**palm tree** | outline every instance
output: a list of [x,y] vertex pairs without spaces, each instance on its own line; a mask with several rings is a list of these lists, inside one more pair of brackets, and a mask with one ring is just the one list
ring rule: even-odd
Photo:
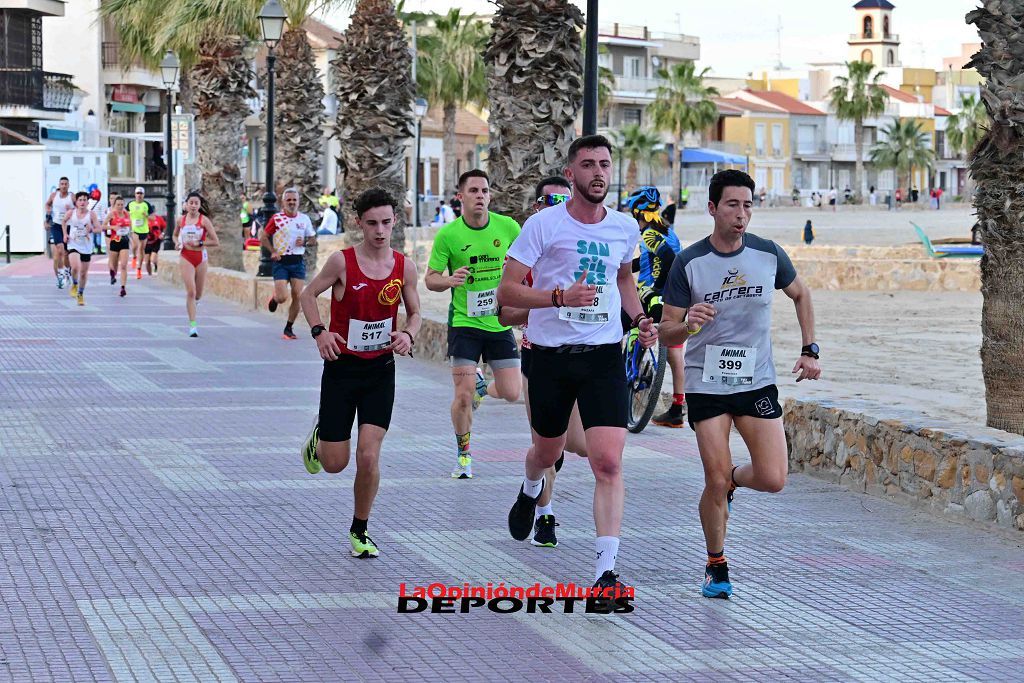
[[662,142],[658,135],[646,130],[635,124],[631,124],[624,127],[614,135],[621,157],[628,162],[625,186],[626,191],[630,192],[637,186],[638,166],[642,164],[647,166],[649,171],[654,162],[663,152]]
[[426,31],[418,41],[419,59],[417,70],[417,84],[419,92],[430,102],[440,104],[443,110],[443,138],[444,176],[449,188],[442,188],[443,194],[454,187],[457,176],[457,162],[455,132],[456,111],[468,104],[484,105],[486,101],[486,72],[482,54],[487,42],[487,26],[476,19],[475,15],[462,15],[456,7],[443,16],[434,16],[431,30]]
[[[987,112],[982,101],[973,95],[967,95],[962,99],[961,110],[949,117],[947,121],[946,138],[952,150],[961,155],[967,162],[969,153],[973,150],[984,133],[989,121]],[[966,184],[965,195],[969,197],[973,194],[973,185],[972,176],[968,173]]]
[[167,49],[174,50],[183,66],[182,91],[187,93],[186,105],[196,116],[196,166],[200,173],[199,189],[207,200],[212,219],[221,229],[223,247],[210,253],[214,264],[242,270],[241,230],[236,230],[237,200],[242,184],[240,141],[244,136],[244,121],[249,112],[248,99],[255,95],[250,85],[251,75],[249,60],[244,53],[247,41],[258,34],[259,0],[226,0],[214,4],[189,0],[108,0],[100,5],[100,14],[111,19],[120,36],[125,63],[138,59],[154,70]]
[[873,73],[874,65],[868,62],[856,61],[846,63],[848,75],[836,77],[837,84],[829,91],[830,103],[838,119],[854,123],[856,161],[854,177],[854,192],[859,202],[862,195],[864,143],[864,120],[881,115],[885,112],[888,97],[881,85],[880,80],[886,72],[880,71]]
[[[332,61],[333,79],[338,105],[334,131],[341,144],[338,160],[339,172],[344,175],[345,209],[349,225],[354,225],[353,200],[362,192],[373,187],[381,187],[398,200],[400,208],[392,235],[392,248],[402,251],[405,243],[405,213],[400,209],[406,193],[404,162],[407,142],[412,136],[414,87],[411,76],[411,56],[405,34],[397,18],[394,4],[388,0],[359,0],[351,17],[350,23],[337,47],[338,57]],[[359,231],[351,230],[346,233],[351,241],[362,239]]]
[[1024,212],[1024,197],[1019,190],[1020,179],[1024,176],[1024,137],[1020,124],[1024,117],[1024,104],[1020,97],[1020,74],[1024,72],[1024,54],[1018,34],[1020,24],[1024,19],[1024,0],[982,0],[979,7],[966,15],[967,23],[976,24],[983,44],[967,67],[975,67],[982,76],[981,99],[990,118],[989,125],[970,154],[969,168],[977,188],[974,199],[985,251],[981,261],[982,292],[983,296],[981,361],[986,390],[987,426],[1024,435],[1024,374],[1021,370],[1021,358],[1024,354],[1024,292],[1021,287],[1024,282],[1024,223],[1019,219]]
[[713,98],[720,94],[716,88],[704,85],[703,80],[710,68],[705,68],[698,74],[693,61],[686,61],[659,70],[656,75],[665,82],[654,89],[655,100],[647,109],[655,128],[670,133],[673,141],[673,157],[670,161],[673,196],[678,203],[681,193],[681,174],[680,169],[684,137],[688,134],[701,133],[718,121],[718,110]]
[[[604,66],[598,65],[598,111],[602,113],[606,111],[611,101],[615,85],[615,78],[613,70]],[[604,45],[599,45],[599,54],[607,54],[609,49]]]
[[492,32],[485,54],[487,67],[490,137],[488,165],[495,211],[507,214],[522,222],[529,214],[533,188],[539,178],[564,171],[569,143],[575,138],[575,122],[582,105],[583,58],[581,48],[582,12],[569,0],[495,0],[498,7],[492,22]]
[[912,119],[903,119],[892,122],[881,130],[883,139],[873,146],[870,151],[870,157],[873,164],[880,168],[891,168],[896,171],[898,184],[903,187],[909,187],[913,169],[919,167],[929,167],[934,161],[934,151],[929,145],[929,134],[923,131],[921,123]]

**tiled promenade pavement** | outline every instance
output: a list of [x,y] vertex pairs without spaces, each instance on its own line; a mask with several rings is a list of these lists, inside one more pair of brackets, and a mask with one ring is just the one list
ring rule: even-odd
[[625,460],[628,494],[619,570],[637,587],[636,610],[628,615],[494,613],[477,608],[466,614],[398,614],[398,584],[591,581],[593,556],[592,477],[585,462],[570,456],[557,485],[560,548],[546,551],[508,538],[505,516],[517,490],[528,440],[522,405],[485,404],[476,415],[474,481],[449,480],[454,448],[448,420],[449,381],[445,368],[400,359],[396,419],[384,448],[381,489],[370,527],[383,550],[379,560],[353,560],[345,538],[352,511],[351,474],[308,476],[297,453],[316,405],[320,366],[309,338],[282,342],[276,320],[210,299],[201,303],[200,339],[186,339],[182,294],[153,281],[131,282],[128,299],[119,300],[98,269],[81,310],[30,262],[0,270],[0,602],[0,680],[295,680],[603,680],[1020,680],[1024,675],[1024,551],[1019,540],[947,522],[797,475],[775,496],[741,491],[736,500],[728,544],[737,594],[728,602],[700,598],[703,550],[695,509],[702,477],[691,432],[652,429],[629,439]]

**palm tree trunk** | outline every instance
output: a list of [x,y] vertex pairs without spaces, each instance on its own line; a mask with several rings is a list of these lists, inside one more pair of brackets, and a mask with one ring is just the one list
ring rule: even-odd
[[[193,89],[191,85],[191,69],[183,69],[179,81],[179,91],[176,104],[181,106],[183,112],[194,111],[193,102]],[[184,190],[186,194],[190,191],[199,189],[201,184],[201,172],[198,164],[194,163],[175,168],[176,173],[182,174],[184,179]],[[180,197],[178,203],[179,214],[185,197]]]
[[456,187],[458,174],[457,169],[457,162],[455,129],[457,108],[454,103],[447,103],[443,109],[443,137],[444,171],[444,185],[438,190],[443,198],[448,198],[448,192]]
[[[964,186],[962,190],[962,193],[964,201],[970,201],[974,193],[975,185],[972,172],[968,171],[965,175],[965,179]],[[969,166],[970,164],[970,158],[969,153],[965,153],[964,158],[965,163]]]
[[[337,57],[332,63],[338,107],[334,131],[341,144],[338,160],[339,174],[343,176],[345,225],[355,226],[354,200],[364,191],[373,188],[382,188],[397,201],[396,220],[391,239],[392,249],[404,251],[406,218],[402,208],[406,194],[405,161],[407,142],[413,135],[413,118],[410,104],[415,96],[411,75],[411,57],[405,34],[395,14],[394,4],[387,0],[359,0],[348,27],[337,47]],[[349,243],[361,241],[362,231],[351,229],[345,232]],[[386,83],[382,79],[382,73],[387,75]]]
[[681,162],[683,150],[682,146],[684,137],[682,132],[677,132],[674,138],[673,152],[670,156],[669,161],[671,168],[671,183],[673,195],[672,196],[673,202],[678,203],[680,200],[682,183]]
[[853,190],[856,203],[860,203],[862,196],[862,181],[864,169],[863,159],[864,139],[865,130],[863,124],[863,120],[859,118],[855,120],[855,131],[856,159],[854,177],[854,185]]
[[[319,210],[318,200],[323,162],[323,139],[325,116],[323,102],[324,92],[320,75],[316,67],[315,58],[305,30],[300,28],[290,28],[284,34],[278,48],[278,58],[275,106],[275,124],[278,134],[275,149],[275,168],[277,178],[283,187],[296,186],[300,193],[300,211],[315,215]],[[306,247],[304,260],[309,278],[316,272],[317,247]]]
[[196,114],[196,132],[197,144],[196,165],[201,171],[201,191],[207,202],[214,225],[218,227],[221,247],[211,251],[211,264],[242,271],[242,234],[237,222],[238,199],[243,182],[239,149],[244,133],[244,121],[249,112],[247,100],[255,94],[249,85],[250,73],[249,63],[242,52],[245,41],[236,35],[220,38],[211,38],[200,45],[199,61],[191,71],[190,80],[194,110]]
[[626,192],[630,193],[635,189],[637,182],[637,163],[635,159],[630,159],[627,169],[626,180]]
[[530,213],[535,183],[545,176],[561,173],[566,165],[568,147],[575,136],[575,122],[582,105],[582,83],[583,63],[580,33],[583,26],[582,12],[568,0],[497,0],[498,9],[492,21],[492,33],[484,56],[487,65],[490,137],[488,171],[491,178],[492,210],[508,215],[523,223]]

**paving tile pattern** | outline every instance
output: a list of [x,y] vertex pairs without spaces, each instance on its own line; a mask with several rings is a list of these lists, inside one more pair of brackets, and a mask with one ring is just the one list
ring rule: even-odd
[[201,303],[199,339],[187,339],[182,296],[148,279],[130,283],[129,297],[120,300],[97,271],[83,308],[73,306],[42,269],[23,266],[0,277],[0,681],[25,681],[631,680],[1020,680],[1024,675],[1024,552],[1018,540],[948,522],[797,475],[780,495],[738,493],[727,547],[737,594],[730,602],[700,598],[704,550],[695,508],[703,479],[691,432],[653,429],[629,438],[624,462],[628,497],[618,570],[637,589],[636,610],[628,615],[494,613],[476,608],[467,614],[398,614],[398,585],[590,582],[593,556],[592,477],[585,461],[569,456],[554,498],[561,547],[544,551],[508,538],[505,517],[518,486],[528,435],[522,406],[488,402],[477,412],[473,440],[476,480],[449,480],[455,446],[448,422],[449,379],[445,368],[401,359],[395,420],[382,454],[382,484],[370,528],[383,553],[371,562],[350,558],[346,537],[352,509],[352,472],[311,477],[303,470],[297,451],[317,405],[320,367],[310,340],[281,341],[276,320],[210,299]]

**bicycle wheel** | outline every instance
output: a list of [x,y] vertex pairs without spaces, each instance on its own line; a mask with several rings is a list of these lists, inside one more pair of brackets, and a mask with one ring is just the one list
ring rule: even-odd
[[641,433],[649,422],[658,404],[667,362],[667,347],[657,343],[653,348],[645,350],[637,348],[627,350],[627,357],[639,352],[635,376],[631,376],[627,363],[627,380],[628,408],[627,429],[633,433]]

